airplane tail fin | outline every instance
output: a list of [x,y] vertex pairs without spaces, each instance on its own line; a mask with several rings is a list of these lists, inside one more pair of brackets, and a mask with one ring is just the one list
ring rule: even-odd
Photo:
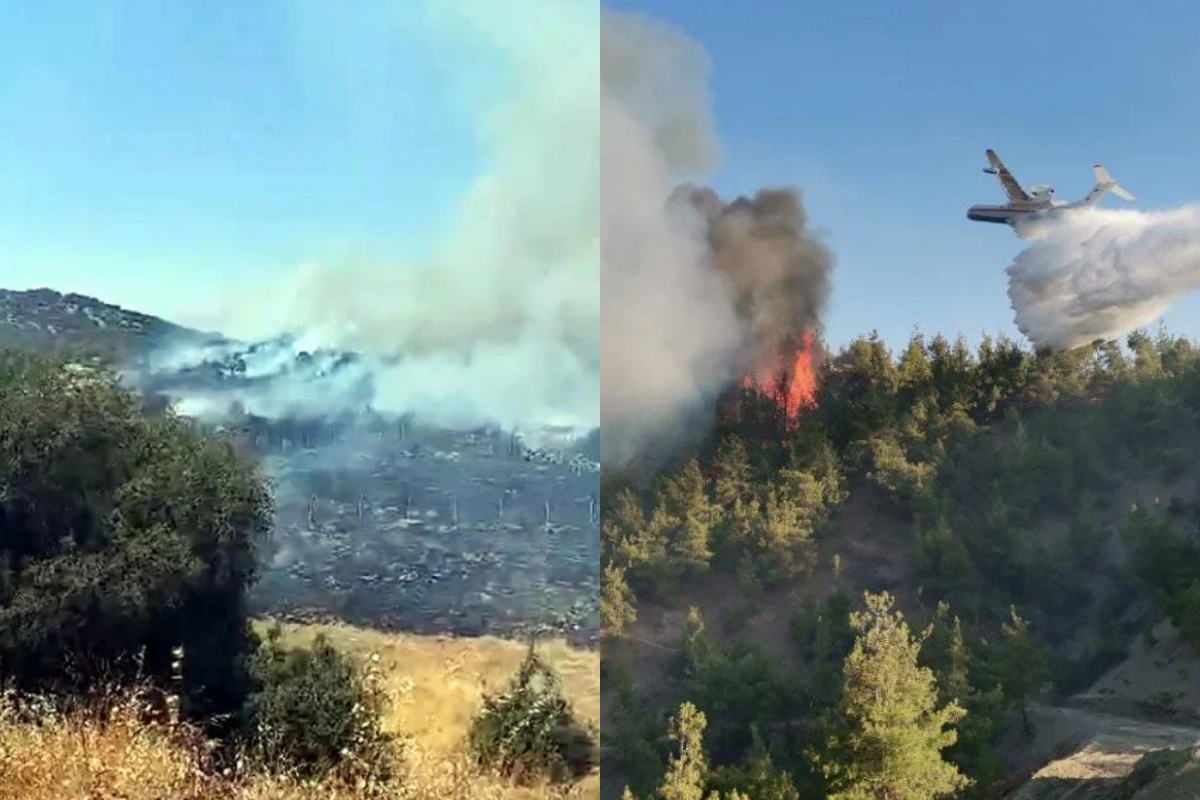
[[1110,192],[1127,201],[1133,202],[1137,198],[1114,181],[1106,169],[1101,164],[1097,164],[1093,167],[1096,180],[1096,184],[1084,201],[1084,205],[1090,206],[1095,204],[1106,194]]
[[999,159],[994,150],[990,148],[986,150],[986,156],[990,165],[983,168],[983,172],[994,175],[998,174],[997,165],[999,163]]

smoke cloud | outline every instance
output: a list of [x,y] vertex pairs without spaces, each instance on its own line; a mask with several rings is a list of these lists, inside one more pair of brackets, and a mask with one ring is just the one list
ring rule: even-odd
[[1181,296],[1200,288],[1200,205],[1164,211],[1094,210],[1065,215],[1043,227],[1034,241],[1008,267],[1010,298],[1017,326],[1037,348],[1070,349],[1101,339],[1110,339],[1140,328],[1162,315]]
[[720,156],[710,105],[708,56],[699,45],[665,24],[638,15],[606,13],[602,19],[601,44],[602,278],[603,317],[601,421],[603,464],[621,466],[662,456],[706,429],[716,397],[745,374],[786,355],[780,351],[804,331],[821,331],[821,312],[829,295],[833,253],[807,229],[807,216],[797,191],[771,188],[726,204],[711,190],[689,183],[715,170]]
[[[225,330],[305,341],[304,350],[352,351],[362,357],[357,370],[371,372],[372,406],[383,413],[411,413],[435,425],[491,424],[530,430],[546,424],[570,425],[585,431],[599,425],[600,362],[599,221],[598,40],[599,12],[591,0],[509,0],[493,3],[429,0],[426,18],[432,35],[444,37],[445,68],[458,80],[459,99],[472,105],[484,169],[461,204],[450,234],[431,256],[407,263],[311,264],[300,268],[291,281],[224,309]],[[306,392],[295,382],[275,382],[289,397],[253,397],[260,409],[291,408]],[[502,71],[479,69],[483,50],[500,59]],[[336,391],[313,401],[327,403],[343,396]]]
[[797,334],[821,327],[820,314],[829,299],[833,253],[808,230],[806,212],[795,189],[763,189],[752,198],[740,197],[728,204],[722,203],[713,190],[687,187],[676,193],[701,213],[706,225],[713,262],[718,270],[731,279],[739,317],[748,336],[753,368],[771,367],[796,346]]

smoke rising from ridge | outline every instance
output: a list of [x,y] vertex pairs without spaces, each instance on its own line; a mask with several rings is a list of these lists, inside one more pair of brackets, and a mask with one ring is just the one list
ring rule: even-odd
[[738,314],[747,330],[755,359],[769,361],[750,365],[757,368],[772,366],[786,348],[794,348],[796,335],[820,327],[820,314],[829,298],[833,255],[826,245],[807,230],[807,214],[795,189],[763,189],[752,198],[740,197],[725,205],[712,190],[687,187],[680,191],[705,218],[712,257],[718,270],[730,278],[737,302]]
[[[225,309],[223,316],[233,333],[252,329],[254,338],[307,339],[307,349],[353,351],[363,357],[359,369],[372,373],[372,407],[383,412],[412,413],[432,423],[534,428],[552,421],[586,430],[599,424],[599,134],[597,127],[598,9],[587,0],[508,0],[487,4],[429,0],[427,18],[433,35],[445,38],[445,67],[458,82],[462,99],[472,104],[484,168],[462,201],[448,237],[429,257],[411,263],[312,264],[301,267],[291,282]],[[497,58],[503,70],[480,70],[478,62],[484,50]],[[291,406],[282,401],[261,403],[266,408]],[[460,46],[467,56],[461,65],[454,49]]]
[[1183,295],[1200,288],[1200,205],[1162,211],[1094,210],[1068,214],[1042,227],[1038,236],[1008,267],[1010,298],[1017,326],[1037,348],[1072,349],[1099,339],[1115,338],[1152,322]]
[[662,455],[706,429],[716,397],[749,371],[780,360],[783,349],[805,331],[819,332],[834,258],[828,248],[807,229],[807,215],[796,191],[774,188],[725,204],[714,191],[687,183],[713,171],[720,159],[708,88],[710,61],[699,45],[663,23],[637,15],[604,12],[601,33],[602,286],[603,312],[601,424],[603,462],[614,467]]

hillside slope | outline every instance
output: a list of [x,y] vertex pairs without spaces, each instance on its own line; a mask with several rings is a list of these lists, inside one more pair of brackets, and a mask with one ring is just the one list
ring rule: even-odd
[[1029,711],[1035,734],[1030,739],[1014,734],[1005,745],[1019,771],[1030,773],[1022,787],[1002,796],[1018,800],[1176,800],[1200,796],[1200,693],[1193,675],[1200,675],[1200,659],[1169,621],[1163,621],[1130,643],[1128,655],[1090,686],[1054,705],[1033,704]]
[[19,346],[81,354],[118,363],[141,354],[168,341],[204,341],[215,337],[153,316],[100,301],[92,297],[72,293],[64,294],[48,288],[20,291],[0,289],[0,346]]
[[[937,678],[940,703],[956,699],[967,711],[957,742],[942,753],[976,783],[962,797],[993,797],[1009,777],[1035,771],[1064,756],[1085,762],[1105,747],[1130,769],[1166,725],[1187,729],[1170,743],[1186,746],[1200,713],[1193,648],[1200,633],[1200,521],[1194,453],[1200,445],[1200,354],[1186,339],[1139,334],[1067,353],[1030,353],[1010,341],[985,339],[976,353],[943,337],[915,337],[897,357],[875,336],[853,342],[822,367],[814,406],[793,416],[761,394],[746,390],[729,397],[709,441],[653,476],[608,476],[602,544],[605,562],[606,678],[603,703],[609,775],[645,794],[653,788],[673,748],[662,736],[667,717],[688,700],[706,715],[710,786],[763,792],[750,776],[766,774],[762,746],[778,772],[790,774],[803,798],[831,792],[822,764],[845,757],[831,733],[841,712],[842,663],[855,639],[846,617],[862,606],[864,592],[889,591],[916,636],[929,632],[918,657]],[[1037,709],[1069,708],[1072,724],[1029,708],[1036,698]],[[1022,708],[1040,738],[1023,740]]]

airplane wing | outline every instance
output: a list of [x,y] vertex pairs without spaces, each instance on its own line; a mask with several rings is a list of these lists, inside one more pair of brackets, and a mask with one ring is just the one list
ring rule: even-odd
[[1030,196],[1025,192],[1010,172],[992,149],[988,149],[986,153],[990,166],[986,171],[996,175],[1001,185],[1010,201],[1027,201],[1031,200]]

